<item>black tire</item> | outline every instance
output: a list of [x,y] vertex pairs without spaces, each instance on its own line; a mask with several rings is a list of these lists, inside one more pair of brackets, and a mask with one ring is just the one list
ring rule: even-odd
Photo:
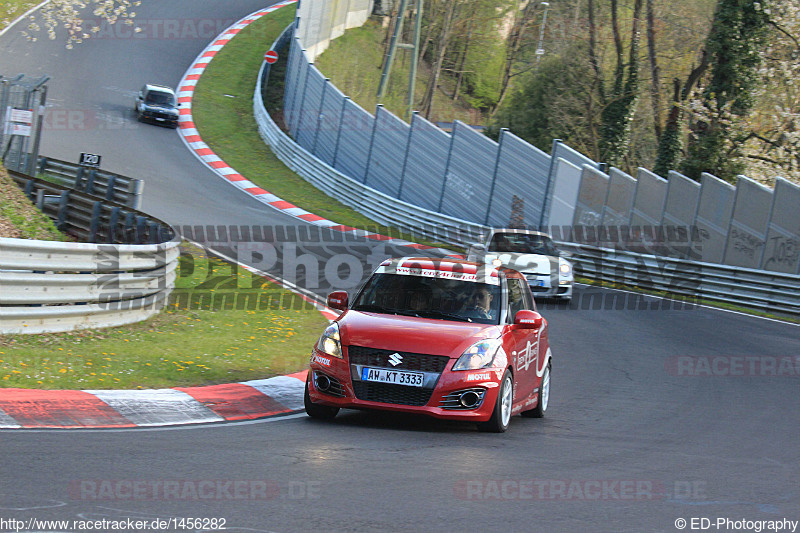
[[323,420],[331,420],[336,417],[339,411],[339,408],[313,403],[309,394],[309,385],[307,380],[305,387],[304,402],[306,413],[312,418]]
[[551,366],[549,362],[543,374],[539,392],[539,400],[536,407],[533,409],[521,412],[521,416],[528,418],[544,418],[549,403],[550,387],[550,374]]
[[497,398],[491,418],[486,422],[482,422],[478,424],[478,429],[485,432],[502,433],[508,429],[511,417],[511,411],[513,403],[513,381],[511,373],[507,370],[503,376]]

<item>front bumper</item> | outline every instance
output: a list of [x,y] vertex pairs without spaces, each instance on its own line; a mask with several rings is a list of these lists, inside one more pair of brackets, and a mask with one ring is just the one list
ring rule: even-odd
[[[489,420],[495,405],[503,372],[495,370],[451,371],[455,360],[448,360],[441,372],[421,370],[425,375],[424,386],[420,387],[363,381],[360,377],[361,370],[365,365],[361,362],[350,362],[348,354],[343,360],[320,353],[315,350],[311,360],[309,376],[309,396],[314,403],[343,408],[384,410],[422,414],[442,419],[482,422]],[[376,359],[369,363],[369,368],[383,368]],[[396,370],[387,365],[386,370]]]
[[524,273],[532,293],[535,298],[556,298],[571,299],[573,291],[573,282],[572,278],[564,279],[548,274],[544,274]]
[[148,109],[146,109],[141,112],[141,118],[146,121],[158,124],[164,124],[174,126],[178,124],[179,120],[179,116],[174,114],[162,112],[163,111]]

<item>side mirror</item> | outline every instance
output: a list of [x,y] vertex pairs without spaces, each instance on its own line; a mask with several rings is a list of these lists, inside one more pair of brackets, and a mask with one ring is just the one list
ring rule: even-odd
[[541,328],[544,322],[543,318],[537,311],[527,310],[524,309],[517,312],[514,319],[514,325],[522,329],[532,329],[537,330]]
[[334,291],[329,294],[327,298],[327,306],[332,309],[343,311],[347,310],[349,304],[349,300],[348,295],[346,291]]

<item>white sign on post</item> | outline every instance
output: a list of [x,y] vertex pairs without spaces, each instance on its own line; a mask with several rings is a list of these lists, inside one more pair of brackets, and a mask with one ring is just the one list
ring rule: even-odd
[[31,137],[33,118],[33,110],[12,108],[9,106],[6,113],[6,122],[4,130],[5,134],[10,135],[15,135],[27,137]]
[[22,123],[30,125],[33,123],[33,111],[26,109],[12,109],[11,111],[10,120],[13,122]]

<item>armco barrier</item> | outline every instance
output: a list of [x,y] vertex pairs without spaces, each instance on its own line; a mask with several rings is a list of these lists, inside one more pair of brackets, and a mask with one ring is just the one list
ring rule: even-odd
[[709,299],[749,308],[800,316],[800,276],[708,263],[684,260],[620,250],[560,242],[560,248],[570,253],[575,264],[576,275],[595,280],[667,293],[669,296],[698,304],[698,299]]
[[40,157],[38,161],[38,171],[40,175],[44,175],[54,178],[58,183],[75,190],[102,197],[137,210],[140,206],[144,181],[117,174],[79,165],[48,157]]
[[59,242],[0,238],[0,334],[57,332],[77,329],[118,326],[143,320],[156,313],[166,305],[175,280],[180,241],[171,227],[138,211],[82,193],[62,188],[47,182],[12,172],[12,176],[31,198],[38,203],[63,231],[82,240],[92,240],[96,242]]
[[[563,242],[560,247],[572,253],[578,274],[592,279],[665,292],[695,301],[699,298],[706,298],[757,309],[800,315],[800,276],[796,275],[735,267]],[[276,125],[263,105],[261,83],[267,63],[263,63],[254,95],[254,113],[261,136],[271,147],[276,156],[305,179],[327,194],[379,222],[422,235],[428,238],[465,246],[482,241],[481,237],[489,228],[421,208],[374,190],[332,168],[296,143]],[[272,48],[287,41],[285,32]],[[584,164],[585,172],[595,171]]]

